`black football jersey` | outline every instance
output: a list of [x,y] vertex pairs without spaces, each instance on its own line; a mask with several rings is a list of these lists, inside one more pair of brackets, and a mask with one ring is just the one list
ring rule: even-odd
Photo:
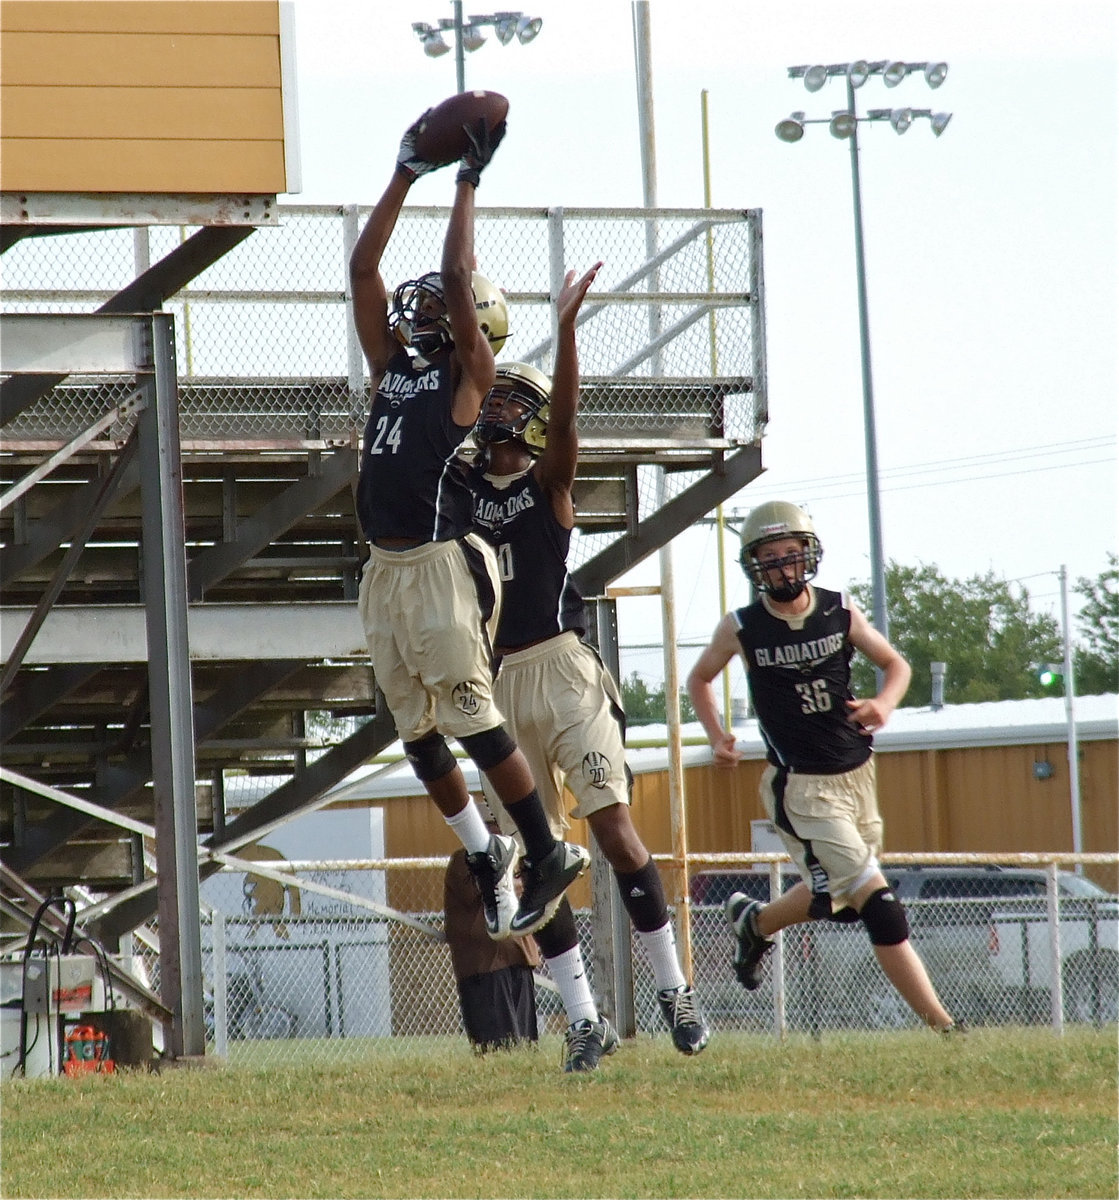
[[503,602],[495,644],[507,648],[523,646],[573,629],[582,637],[586,627],[585,603],[566,568],[571,532],[557,521],[550,503],[530,468],[507,487],[497,487],[477,468],[469,476],[474,495],[474,529],[495,547],[503,590]]
[[852,698],[850,687],[850,663],[854,649],[848,639],[851,617],[845,594],[813,587],[813,604],[798,628],[770,612],[760,600],[735,612],[751,696],[770,762],[809,774],[842,772],[861,765],[871,754],[872,739],[849,722],[846,701]]
[[471,530],[471,496],[466,480],[467,466],[456,453],[470,428],[457,426],[452,419],[453,383],[449,360],[445,355],[438,363],[418,368],[403,347],[390,361],[373,400],[365,430],[357,495],[358,515],[366,538],[405,538],[429,542],[452,540]]

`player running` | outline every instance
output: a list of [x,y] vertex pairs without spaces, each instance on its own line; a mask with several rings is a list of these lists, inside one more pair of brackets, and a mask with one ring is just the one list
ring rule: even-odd
[[[735,974],[748,991],[759,987],[761,965],[779,929],[808,920],[862,921],[882,970],[914,1011],[932,1028],[943,1032],[963,1030],[944,1009],[911,942],[905,908],[890,889],[878,863],[883,827],[878,807],[871,734],[884,725],[907,690],[911,667],[844,594],[811,585],[823,551],[809,516],[793,504],[778,501],[761,504],[748,515],[742,529],[741,565],[760,597],[754,603],[725,615],[687,678],[689,695],[712,745],[716,761],[731,766],[741,758],[734,734],[722,728],[711,683],[734,656],[741,654],[769,763],[759,784],[762,802],[800,873],[802,881],[767,906],[733,892],[726,910],[736,937]],[[850,691],[850,659],[858,648],[882,671],[882,689],[874,696],[856,700]]]

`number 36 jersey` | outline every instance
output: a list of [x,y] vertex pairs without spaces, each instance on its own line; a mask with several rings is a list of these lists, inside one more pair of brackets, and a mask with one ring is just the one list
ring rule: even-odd
[[457,456],[457,450],[471,429],[454,424],[451,414],[454,393],[451,366],[445,355],[440,362],[421,368],[415,365],[403,347],[389,362],[373,400],[365,430],[356,505],[365,538],[404,538],[432,542],[452,540],[470,532],[472,501],[465,479],[467,464]]
[[872,739],[849,721],[846,701],[851,698],[850,663],[854,649],[848,639],[851,616],[844,593],[810,587],[811,604],[807,612],[789,619],[772,612],[762,599],[734,612],[751,695],[770,763],[804,774],[833,774],[851,770],[870,758]]

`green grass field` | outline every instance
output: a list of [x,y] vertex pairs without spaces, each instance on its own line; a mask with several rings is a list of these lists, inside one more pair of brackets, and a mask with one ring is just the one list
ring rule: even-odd
[[560,1039],[551,1035],[537,1048],[475,1058],[460,1040],[383,1051],[345,1065],[303,1063],[265,1070],[215,1066],[94,1078],[8,1081],[2,1087],[2,1192],[5,1197],[644,1197],[1113,1197],[1117,1195],[1116,1030],[1100,1031],[976,1030],[967,1039],[943,1039],[924,1032],[831,1035],[787,1041],[722,1032],[697,1060],[679,1057],[665,1037],[642,1037],[624,1046],[594,1075],[566,1076],[560,1071]]

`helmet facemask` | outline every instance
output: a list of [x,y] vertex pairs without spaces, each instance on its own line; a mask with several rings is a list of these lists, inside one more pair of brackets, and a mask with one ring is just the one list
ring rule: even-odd
[[[798,506],[785,501],[768,501],[753,509],[747,516],[740,530],[741,548],[739,562],[755,589],[779,602],[790,602],[800,596],[817,571],[823,551],[810,516]],[[758,558],[759,548],[778,541],[798,542],[801,550],[762,563]],[[782,577],[775,583],[770,582],[769,575],[776,570]],[[784,574],[791,567],[792,581]]]
[[[820,544],[814,534],[786,535],[779,539],[765,539],[743,548],[740,557],[740,562],[744,571],[757,591],[768,595],[778,602],[787,603],[797,599],[804,591],[809,580],[816,576],[821,555]],[[757,554],[761,547],[774,540],[786,540],[791,536],[800,537],[802,547],[799,551],[763,561],[758,559]],[[775,583],[771,577],[776,571],[780,579]],[[792,579],[789,578],[789,568],[792,568]]]
[[430,272],[419,279],[402,283],[395,289],[389,320],[390,328],[398,340],[413,353],[422,365],[427,365],[441,353],[452,348],[454,343],[440,277],[437,272]]
[[[440,273],[431,271],[417,280],[405,281],[396,288],[389,316],[389,325],[397,340],[412,352],[421,365],[427,365],[443,352],[454,348],[454,338],[448,313]],[[508,313],[503,294],[485,276],[473,271],[471,281],[475,304],[475,313],[479,328],[497,354],[508,336]]]
[[[535,457],[542,452],[546,444],[550,389],[550,381],[542,373],[526,364],[510,363],[498,367],[496,381],[485,398],[475,429],[475,439],[481,447],[508,441],[516,441]],[[507,412],[511,400],[521,407],[517,413]]]

